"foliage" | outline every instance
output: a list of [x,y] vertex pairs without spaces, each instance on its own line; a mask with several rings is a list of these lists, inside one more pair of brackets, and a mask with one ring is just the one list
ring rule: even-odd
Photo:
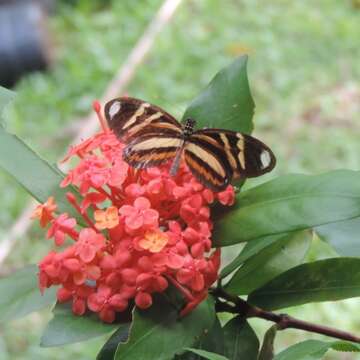
[[[237,204],[215,220],[215,245],[219,247],[245,241],[249,243],[222,275],[237,270],[224,287],[234,295],[249,294],[249,302],[267,309],[277,309],[307,302],[341,299],[360,295],[359,269],[360,265],[359,259],[341,257],[302,264],[311,243],[310,229],[316,230],[321,225],[326,224],[328,234],[331,229],[328,225],[360,216],[359,187],[359,176],[357,172],[345,171],[335,171],[316,176],[294,175],[283,176],[257,187],[241,192],[237,198]],[[215,354],[206,342],[199,343],[199,338],[213,336],[209,329],[216,325],[214,305],[211,299],[202,303],[185,318],[178,318],[178,309],[172,301],[159,295],[149,310],[134,309],[131,327],[126,322],[115,332],[98,355],[100,359],[108,353],[116,359],[140,358],[146,353],[149,358],[166,359],[176,357],[179,352],[184,351],[183,359],[197,356],[213,359],[235,359],[240,356],[255,359],[258,355],[258,340],[250,325],[240,318],[234,318],[223,327],[217,325],[215,333],[223,335],[214,342],[224,341]],[[112,331],[115,327],[98,323],[92,316],[72,317],[69,307],[56,305],[53,316],[42,338],[42,346],[55,346],[71,342],[82,341]],[[185,112],[186,116],[196,117],[197,112],[202,119],[201,111],[216,97],[220,104],[218,109],[227,108],[228,125],[235,129],[239,108],[228,103],[221,104],[221,97],[216,95],[222,91],[233,92],[243,82],[248,89],[246,70],[244,58],[240,58],[216,76],[210,85]],[[32,170],[39,174],[44,166],[35,154],[18,141],[14,142],[9,141],[10,146],[18,146],[24,155],[16,158],[17,167],[4,166],[19,182],[26,181],[26,189],[35,194],[51,186],[40,186],[38,177],[25,177],[24,167],[31,161]],[[276,332],[275,324],[265,336],[259,359],[269,359],[273,357],[273,344]],[[251,109],[253,101],[249,92],[237,94],[242,98],[236,101],[247,103]],[[12,283],[11,279],[4,279],[1,286],[17,288],[17,282]],[[22,281],[30,274],[25,270],[14,274]],[[215,128],[221,126],[221,116],[213,119]],[[247,121],[251,130],[252,117],[248,116]],[[14,139],[4,131],[4,139]],[[53,174],[58,177],[58,172],[54,169]],[[41,192],[39,198],[44,201],[44,197]],[[6,164],[10,164],[15,153]],[[344,349],[340,345],[334,349]],[[33,157],[28,159],[28,153]]]
[[316,340],[308,340],[292,346],[276,355],[275,360],[291,360],[312,359],[310,360],[322,359],[328,350],[332,349],[337,351],[350,352],[360,352],[360,347],[358,344],[348,343],[340,341],[327,342]]
[[[99,322],[94,314],[86,314],[85,316],[77,317],[74,316],[68,304],[59,304],[57,303],[53,310],[53,317],[49,322],[43,333],[41,340],[41,346],[46,347],[60,346],[71,343],[80,342],[112,332],[116,329],[121,330],[122,334],[127,332],[128,327],[128,323],[118,325],[106,324]],[[56,300],[53,297],[53,302]]]
[[[78,218],[78,216],[72,207],[68,203],[65,196],[66,191],[58,186],[63,179],[63,177],[59,170],[53,167],[43,159],[18,138],[14,135],[10,134],[0,125],[0,152],[3,154],[10,152],[11,156],[2,156],[0,160],[0,166],[11,175],[39,202],[45,202],[50,196],[54,196],[59,206],[62,210]],[[18,166],[21,162],[22,166]]]
[[267,309],[279,309],[310,302],[336,300],[360,296],[360,273],[358,269],[360,265],[360,259],[340,257],[337,258],[321,260],[300,265],[285,271],[262,287],[255,290],[249,297],[250,302]]
[[[350,121],[349,112],[338,112],[337,91],[351,86],[351,79],[359,76],[359,67],[351,65],[359,50],[356,44],[358,30],[358,14],[347,3],[340,4],[336,1],[321,1],[316,5],[307,1],[286,6],[283,1],[260,5],[252,1],[243,1],[240,18],[237,0],[227,7],[209,6],[210,1],[185,4],[171,29],[162,36],[156,47],[156,52],[137,76],[130,93],[169,107],[173,104],[185,103],[202,83],[230,57],[246,48],[257,55],[251,57],[250,67],[252,86],[257,102],[256,131],[264,134],[282,160],[278,164],[278,173],[291,172],[317,172],[335,168],[358,168],[359,146],[356,123]],[[73,43],[68,54],[62,54],[63,62],[51,75],[36,74],[20,84],[16,107],[7,122],[8,127],[20,134],[54,161],[60,153],[63,143],[49,149],[41,141],[51,133],[57,134],[62,127],[71,120],[74,114],[83,115],[91,99],[101,93],[101,89],[114,71],[118,63],[140,32],[141,26],[135,26],[128,20],[135,17],[142,26],[159,4],[151,1],[152,9],[139,5],[136,10],[131,7],[100,12],[95,16],[71,9],[64,22],[56,24],[60,42]],[[343,256],[359,256],[359,250],[355,219],[317,226],[315,230]],[[40,354],[28,343],[26,349],[16,346],[23,343],[21,328],[15,324],[12,330],[7,327],[4,331],[8,333],[11,354],[21,350],[24,359],[32,356],[23,354],[27,349],[34,356],[48,358],[70,353],[78,357],[90,358],[94,351],[84,355],[84,350],[93,348],[89,342],[83,344],[83,354],[74,346],[63,349],[56,354],[43,350]],[[14,216],[23,206],[25,196],[3,175],[1,181],[6,192],[2,198],[5,209],[1,217],[1,225],[9,225],[10,216]],[[247,252],[241,252],[238,262],[230,272],[237,270],[246,260],[287,233],[250,240],[246,245]],[[23,238],[20,247],[25,249],[25,258],[38,259],[38,242],[30,244]],[[340,318],[329,308],[327,321],[337,324],[345,317],[343,304],[339,304],[342,314]],[[105,26],[121,28],[121,40],[113,32],[101,31]],[[189,15],[196,11],[198,21],[188,24]],[[205,64],[204,58],[209,55],[213,58]],[[31,317],[31,330],[37,326]],[[94,49],[93,42],[100,44],[100,48]],[[174,49],[173,43],[184,45]],[[105,35],[99,42],[99,33]],[[247,186],[252,186],[257,182],[251,181]],[[167,71],[160,75],[166,65]],[[119,47],[114,51],[114,42]],[[300,126],[293,129],[299,120]]]
[[54,289],[47,290],[44,295],[40,294],[37,279],[37,266],[31,265],[23,268],[6,277],[0,281],[0,322],[5,323],[13,319],[21,318],[32,312],[37,311],[53,303],[55,298],[55,293]]

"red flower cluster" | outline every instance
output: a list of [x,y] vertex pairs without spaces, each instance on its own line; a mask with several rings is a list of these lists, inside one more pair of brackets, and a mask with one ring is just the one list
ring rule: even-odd
[[41,291],[53,285],[60,285],[57,296],[59,302],[72,301],[73,313],[83,315],[87,309],[97,313],[104,322],[114,322],[115,313],[126,310],[133,300],[139,308],[146,309],[152,305],[152,293],[165,291],[170,282],[182,293],[187,303],[181,314],[186,314],[206,297],[209,286],[216,280],[220,262],[220,249],[211,253],[211,235],[210,204],[217,200],[226,206],[234,203],[234,191],[232,186],[219,193],[214,193],[197,182],[183,161],[176,176],[170,178],[168,165],[142,170],[136,170],[128,166],[122,159],[123,146],[111,131],[105,128],[101,132],[70,149],[67,159],[76,155],[81,159],[64,179],[61,187],[72,185],[79,189],[81,200],[69,191],[67,199],[82,217],[85,227],[65,213],[55,215],[56,207],[53,199],[37,207],[34,216],[39,218],[42,226],[50,225],[46,238],[53,238],[57,246],[63,245],[68,238],[74,240],[65,249],[57,252],[52,251],[39,263],[39,282]]

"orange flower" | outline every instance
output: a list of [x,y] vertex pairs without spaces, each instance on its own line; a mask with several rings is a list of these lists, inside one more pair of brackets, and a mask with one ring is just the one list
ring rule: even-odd
[[166,245],[168,241],[168,237],[166,233],[159,231],[147,231],[144,238],[140,240],[139,240],[138,244],[140,247],[153,253],[157,253],[161,251]]
[[36,207],[32,214],[31,219],[39,219],[40,225],[41,227],[45,227],[53,218],[53,213],[57,208],[54,197],[50,196],[44,204],[41,204]]
[[94,213],[94,217],[96,222],[95,227],[100,230],[107,229],[111,229],[115,227],[119,224],[119,218],[118,211],[117,207],[113,206],[111,206],[104,211],[104,210],[96,210]]

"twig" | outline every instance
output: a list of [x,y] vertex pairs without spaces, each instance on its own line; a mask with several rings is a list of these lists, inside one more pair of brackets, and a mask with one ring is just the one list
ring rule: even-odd
[[[217,298],[216,307],[216,312],[227,312],[239,314],[247,318],[255,317],[274,322],[277,324],[279,330],[283,330],[292,328],[320,334],[344,340],[360,343],[360,337],[344,331],[333,328],[304,321],[297,319],[286,314],[279,314],[264,310],[258,307],[252,305],[246,301],[238,297],[228,293],[222,288],[212,289],[212,294]],[[225,300],[225,302],[220,300],[221,299]]]
[[[180,4],[182,0],[165,0],[162,5],[145,30],[143,34],[134,47],[128,56],[126,60],[110,83],[105,91],[101,101],[104,102],[123,93],[130,82],[133,78],[137,67],[142,63],[154,44],[155,39],[174,14],[177,8]],[[2,264],[19,238],[23,237],[30,227],[31,223],[30,219],[30,215],[36,203],[32,199],[26,206],[21,214],[10,228],[6,237],[2,238],[0,249],[0,265]],[[70,144],[77,144],[83,139],[92,135],[97,129],[98,124],[96,115],[92,112],[89,116],[77,122],[79,130]],[[61,168],[62,171],[66,171],[67,167],[63,165]]]

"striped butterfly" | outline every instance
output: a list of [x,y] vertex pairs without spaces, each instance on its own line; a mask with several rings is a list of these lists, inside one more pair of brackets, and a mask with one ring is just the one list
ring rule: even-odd
[[270,149],[260,141],[251,136],[238,132],[220,129],[208,129],[194,130],[196,121],[188,118],[182,125],[172,116],[160,108],[138,99],[127,97],[121,97],[109,101],[105,106],[105,116],[109,126],[120,140],[126,144],[123,153],[124,160],[134,168],[146,168],[156,166],[171,160],[170,174],[174,176],[177,172],[183,155],[187,165],[197,180],[213,191],[223,191],[232,180],[259,176],[272,170],[276,162],[275,157]]

